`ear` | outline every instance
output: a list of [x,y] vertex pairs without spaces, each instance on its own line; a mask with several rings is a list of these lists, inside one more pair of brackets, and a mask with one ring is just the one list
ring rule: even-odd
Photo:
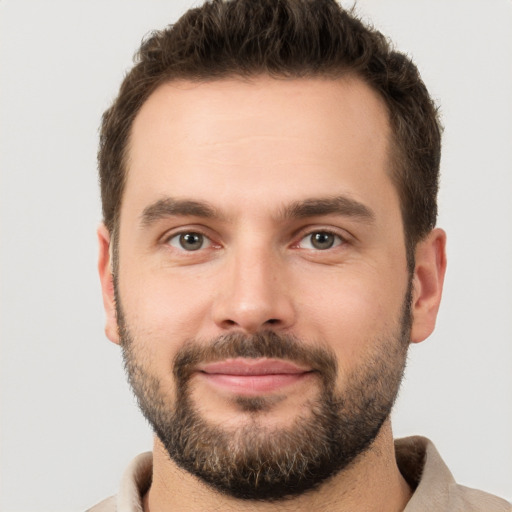
[[97,231],[99,247],[98,270],[101,284],[104,308],[106,315],[106,319],[105,332],[109,340],[119,345],[119,338],[115,302],[113,278],[112,267],[112,259],[110,242],[111,242],[110,234],[105,225],[101,224]]
[[413,320],[411,334],[411,342],[416,343],[423,341],[433,332],[441,299],[446,267],[446,235],[443,230],[436,228],[423,240],[417,244],[415,251],[415,269],[413,279],[413,293],[412,310]]

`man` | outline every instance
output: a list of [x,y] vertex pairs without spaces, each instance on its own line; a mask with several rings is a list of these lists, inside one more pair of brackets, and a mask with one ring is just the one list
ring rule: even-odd
[[446,265],[444,232],[435,227],[441,132],[435,106],[410,59],[391,50],[386,40],[330,0],[235,1],[215,1],[188,12],[173,27],[155,34],[141,46],[136,64],[124,80],[118,97],[103,118],[99,158],[104,224],[99,230],[100,255],[99,268],[107,317],[106,335],[122,348],[128,376],[142,410],[155,432],[154,451],[136,458],[123,479],[119,493],[91,510],[379,510],[511,510],[504,500],[456,485],[432,444],[422,437],[393,442],[390,412],[399,389],[409,344],[423,341],[434,330]]

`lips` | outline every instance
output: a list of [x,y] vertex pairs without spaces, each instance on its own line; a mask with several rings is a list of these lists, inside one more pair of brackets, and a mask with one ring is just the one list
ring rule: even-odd
[[278,391],[285,387],[295,384],[310,376],[312,372],[311,368],[301,366],[288,361],[263,358],[254,359],[246,358],[237,358],[201,365],[197,368],[198,374],[210,384],[216,387],[239,394],[248,395],[255,395]]

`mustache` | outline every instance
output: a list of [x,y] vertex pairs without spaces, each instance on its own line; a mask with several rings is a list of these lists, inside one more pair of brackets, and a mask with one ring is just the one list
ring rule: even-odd
[[309,345],[292,335],[288,334],[280,334],[273,331],[264,331],[251,335],[239,333],[231,333],[220,336],[206,343],[193,340],[188,341],[175,355],[173,363],[173,374],[178,382],[186,382],[194,372],[200,363],[211,363],[233,358],[263,358],[287,360],[304,366],[308,366],[321,375],[325,382],[333,382],[337,373],[337,362],[334,353],[327,348]]

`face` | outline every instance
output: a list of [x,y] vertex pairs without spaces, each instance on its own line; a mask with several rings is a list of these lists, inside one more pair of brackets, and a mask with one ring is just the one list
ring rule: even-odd
[[[278,80],[262,77],[246,82],[234,79],[200,84],[184,82],[161,85],[145,103],[134,122],[129,151],[127,180],[122,203],[115,270],[117,314],[109,307],[107,330],[112,340],[122,343],[130,379],[144,411],[175,462],[221,490],[242,498],[275,499],[311,488],[348,465],[371,444],[388,415],[399,386],[411,333],[411,294],[399,200],[389,176],[389,125],[385,106],[371,89],[357,79],[327,80],[318,79]],[[104,283],[106,302],[112,302],[112,290]],[[109,251],[104,235],[103,253]]]

